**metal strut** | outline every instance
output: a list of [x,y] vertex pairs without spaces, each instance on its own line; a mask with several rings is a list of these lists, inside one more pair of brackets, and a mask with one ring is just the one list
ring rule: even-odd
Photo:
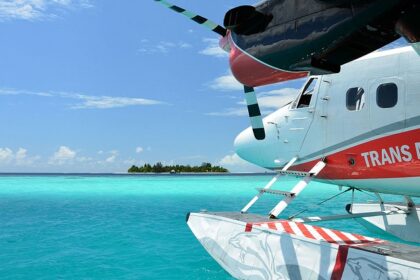
[[[315,205],[318,206],[339,196],[347,192],[352,191],[352,199],[351,203],[346,206],[346,209],[349,214],[334,215],[326,216],[319,216],[305,217],[297,218],[297,216],[309,210],[308,208],[305,209],[289,217],[288,220],[295,222],[306,223],[312,223],[317,222],[339,220],[359,218],[364,218],[382,216],[400,215],[402,214],[406,215],[410,214],[411,210],[410,206],[412,201],[410,197],[405,197],[407,205],[407,210],[402,209],[396,206],[392,208],[387,210],[383,209],[381,211],[377,211],[357,213],[353,213],[354,197],[354,192],[357,191],[365,193],[364,191],[354,187],[350,187],[350,188],[324,200]],[[379,193],[375,193],[379,200],[379,204],[383,206],[384,202]]]
[[396,208],[394,209],[381,211],[369,212],[353,214],[334,215],[328,216],[316,216],[310,217],[294,218],[290,220],[294,222],[306,223],[310,223],[326,221],[341,220],[347,219],[362,218],[368,217],[383,216],[397,215],[405,214],[405,215],[409,214],[409,211],[404,210]]
[[[268,193],[268,190],[275,184],[282,174],[280,173],[278,173],[264,188],[260,189],[258,194],[241,210],[241,213],[246,213],[249,209],[264,193]],[[296,156],[289,161],[287,165],[283,167],[282,171],[286,171],[295,163],[298,158]]]
[[354,191],[354,188],[348,188],[348,189],[332,196],[326,199],[325,199],[318,203],[314,205],[308,207],[300,211],[295,214],[288,217],[288,220],[292,220],[293,221],[300,218],[298,218],[296,217],[306,212],[312,208],[318,207],[326,202],[327,202],[340,196],[350,191]]
[[303,191],[312,180],[313,178],[319,174],[326,165],[325,161],[321,160],[316,164],[302,180],[300,180],[290,192],[294,194],[293,196],[287,196],[281,201],[271,210],[269,214],[270,218],[275,219],[280,215],[297,196]]

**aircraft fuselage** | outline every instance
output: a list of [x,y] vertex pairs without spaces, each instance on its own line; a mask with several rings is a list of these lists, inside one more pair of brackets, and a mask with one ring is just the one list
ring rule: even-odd
[[420,196],[420,57],[409,47],[374,53],[345,65],[339,74],[311,76],[295,101],[264,118],[264,124],[266,131],[266,138],[263,142],[255,140],[249,127],[234,140],[237,154],[244,159],[259,166],[274,170],[280,170],[291,159],[297,156],[298,160],[289,170],[307,172],[322,158],[326,158],[327,165],[317,177],[318,180],[338,185],[351,186],[375,192],[416,196]]

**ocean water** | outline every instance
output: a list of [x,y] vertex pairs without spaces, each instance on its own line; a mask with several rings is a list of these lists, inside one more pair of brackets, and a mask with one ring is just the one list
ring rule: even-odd
[[[0,279],[232,279],[205,251],[191,233],[185,221],[187,212],[205,209],[212,211],[238,211],[256,194],[255,187],[263,187],[272,176],[116,176],[79,176],[75,175],[47,176],[10,176],[0,176]],[[338,193],[338,187],[317,183],[312,183],[283,215],[287,216]],[[344,206],[352,200],[349,192],[305,213],[319,215],[345,213]],[[322,224],[338,229],[378,237],[384,237],[371,233],[354,221],[348,220]],[[268,213],[280,197],[267,195],[258,202],[251,212]],[[287,190],[297,181],[293,178],[286,178],[275,187]],[[356,193],[356,201],[364,201],[375,198],[368,194]]]

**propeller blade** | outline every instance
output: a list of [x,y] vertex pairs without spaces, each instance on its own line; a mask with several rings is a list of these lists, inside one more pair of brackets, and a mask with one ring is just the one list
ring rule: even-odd
[[223,27],[219,25],[208,19],[194,13],[186,10],[178,6],[172,4],[164,0],[155,0],[156,2],[160,2],[161,4],[174,11],[184,15],[185,16],[198,23],[210,29],[223,37],[226,36],[227,30]]
[[254,136],[257,140],[261,140],[265,139],[265,131],[261,114],[257,99],[256,94],[253,87],[244,86],[244,90],[246,98],[246,102],[252,129],[253,129]]

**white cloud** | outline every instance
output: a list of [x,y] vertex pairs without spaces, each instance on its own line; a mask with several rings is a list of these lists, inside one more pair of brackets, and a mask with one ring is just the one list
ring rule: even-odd
[[105,161],[108,163],[114,163],[117,157],[117,155],[112,155],[108,157],[108,159],[107,157]]
[[83,8],[91,8],[95,6],[93,5],[91,0],[79,0],[79,6]]
[[[278,109],[282,107],[295,99],[299,91],[299,89],[295,88],[281,88],[283,89],[274,90],[257,94],[258,96],[258,100],[261,110],[267,110]],[[246,105],[245,101],[243,101],[239,104]]]
[[191,44],[183,42],[182,42],[177,45],[181,48],[190,48],[193,46]]
[[232,166],[243,165],[247,165],[248,163],[244,160],[239,157],[236,153],[228,155],[227,155],[220,160],[219,164],[223,166]]
[[66,146],[60,146],[58,149],[49,160],[49,164],[56,165],[62,165],[67,163],[71,163],[76,157],[77,153]]
[[18,166],[27,166],[31,165],[36,161],[40,159],[40,157],[38,156],[31,156],[33,157],[28,156],[27,150],[23,148],[19,148],[16,152],[13,152],[13,150],[9,148],[0,148],[0,164],[6,164]]
[[3,163],[7,163],[11,162],[14,158],[13,151],[11,149],[7,148],[0,148],[0,162]]
[[248,113],[247,109],[244,105],[243,107],[235,108],[228,108],[222,111],[218,112],[213,112],[207,113],[204,115],[213,116],[239,116],[237,117],[246,116],[248,115]]
[[0,166],[3,172],[83,172],[124,172],[133,164],[143,162],[131,157],[127,158],[123,158],[118,150],[104,151],[100,156],[95,150],[92,156],[83,153],[64,145],[62,145],[55,150],[49,157],[42,158],[39,156],[33,156],[24,148],[19,148],[15,150],[7,147],[0,148]]
[[201,54],[215,57],[222,58],[227,58],[229,55],[229,53],[223,50],[219,45],[219,41],[218,39],[210,38],[206,38],[202,40],[204,41],[207,45],[208,43],[207,47],[199,52]]
[[210,83],[210,87],[215,90],[224,91],[239,91],[239,90],[243,91],[243,85],[236,80],[234,76],[230,73],[231,74],[224,75],[219,77],[215,79]]
[[226,168],[231,172],[265,172],[266,170],[257,166],[253,165],[242,159],[235,153],[231,154],[229,154],[224,157],[220,160],[218,164]]
[[23,148],[19,148],[17,152],[16,153],[16,159],[19,160],[24,160],[27,156],[27,150]]
[[128,167],[137,163],[138,162],[134,159],[132,158],[131,158],[124,160],[123,163],[124,164],[128,166]]
[[146,106],[168,104],[163,102],[156,100],[140,98],[126,97],[97,96],[94,96],[76,93],[66,92],[38,92],[22,90],[4,88],[0,88],[0,95],[27,95],[52,98],[54,97],[59,98],[72,99],[80,101],[78,103],[70,105],[70,109],[104,109],[119,108],[131,106]]
[[139,147],[136,148],[136,153],[141,153],[145,150],[143,148],[139,146]]
[[81,156],[82,157],[77,157],[76,160],[78,162],[85,163],[94,161],[93,160],[93,158],[89,157]]
[[23,166],[28,165],[32,165],[33,162],[39,159],[39,157],[29,157],[27,153],[27,149],[21,148],[19,148],[15,155],[15,157],[16,165]]
[[130,106],[140,106],[157,105],[164,103],[156,100],[139,98],[123,97],[96,96],[90,96],[78,94],[71,94],[63,97],[73,98],[81,100],[82,102],[71,106],[72,109],[105,109],[118,108]]
[[162,41],[158,42],[160,43],[155,43],[151,42],[147,39],[142,39],[140,42],[140,46],[137,50],[138,55],[139,54],[147,54],[164,53],[164,54],[168,53],[173,50],[177,50],[188,49],[192,47],[192,45],[183,41],[176,42]]
[[35,92],[31,91],[23,90],[8,88],[0,88],[0,95],[29,95],[43,97],[53,97],[53,94],[45,92]]
[[114,163],[116,159],[118,156],[119,152],[115,150],[110,152],[111,155],[107,158],[105,160],[106,163]]
[[[283,89],[274,90],[266,92],[258,93],[258,100],[261,112],[264,116],[282,107],[295,99],[298,93],[299,89],[293,88],[281,88]],[[227,108],[222,111],[218,112],[214,112],[206,113],[206,115],[213,116],[238,116],[240,117],[249,115],[248,114],[246,106],[246,102],[244,100],[236,103],[241,107]]]
[[77,8],[88,8],[92,7],[91,1],[87,0],[4,0],[0,2],[0,21],[10,20],[14,19],[27,20],[31,21],[38,20],[53,18],[57,17],[58,14],[64,10],[67,10]]

